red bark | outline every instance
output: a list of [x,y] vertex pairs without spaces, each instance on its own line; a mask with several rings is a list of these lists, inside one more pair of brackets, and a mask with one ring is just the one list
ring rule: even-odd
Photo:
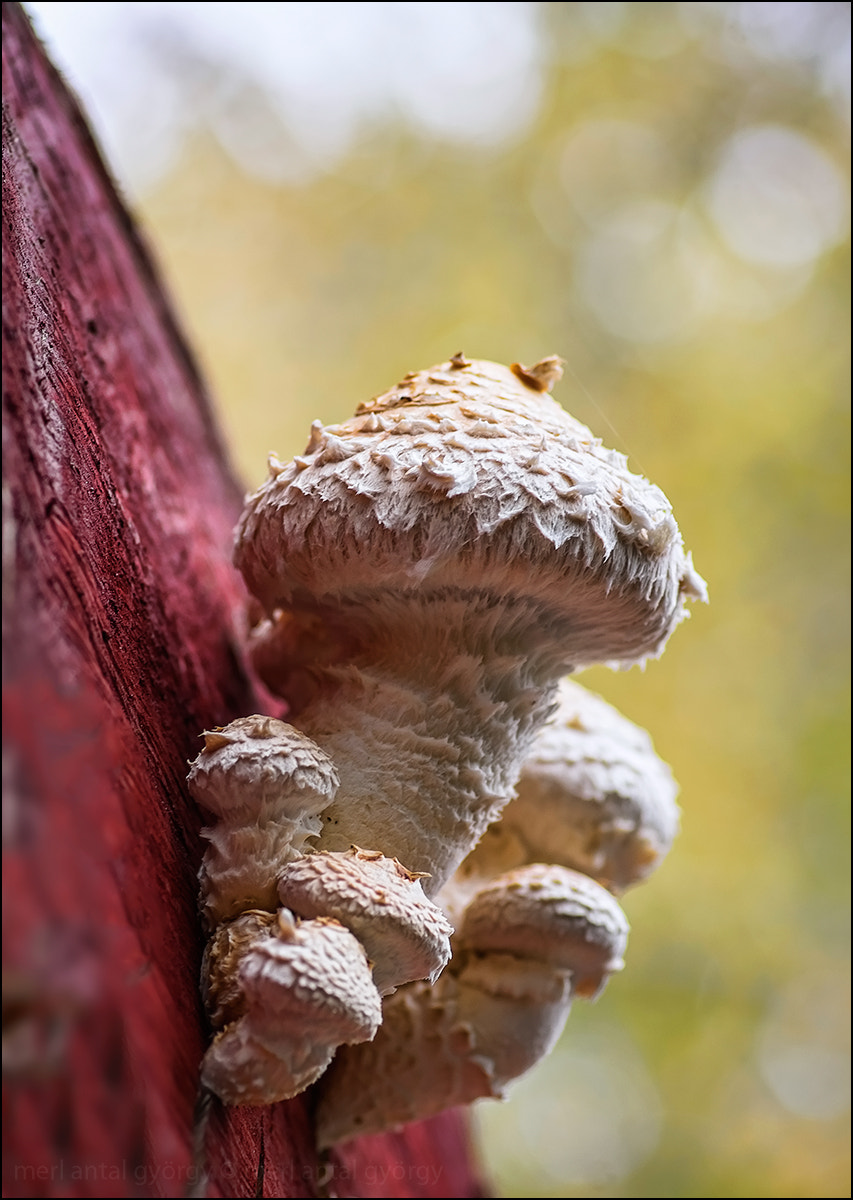
[[[244,597],[229,561],[230,535],[241,502],[201,382],[139,233],[111,183],[77,105],[46,58],[18,4],[3,4],[3,135],[4,736],[6,744],[4,865],[4,1194],[12,1196],[177,1196],[191,1184],[193,1109],[206,1030],[197,987],[202,944],[196,911],[201,819],[185,788],[186,761],[196,753],[199,730],[259,709],[260,701],[242,664],[239,633]],[[307,1098],[264,1109],[214,1111],[208,1137],[212,1195],[471,1196],[482,1195],[471,1164],[463,1119],[456,1113],[384,1137],[366,1138],[318,1164]]]

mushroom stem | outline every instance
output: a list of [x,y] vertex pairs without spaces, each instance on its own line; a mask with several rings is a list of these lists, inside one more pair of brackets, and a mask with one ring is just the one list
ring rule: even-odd
[[336,796],[322,814],[322,830],[315,844],[320,849],[343,851],[353,844],[379,848],[415,871],[429,873],[423,889],[433,897],[505,804],[534,734],[551,709],[554,684],[561,671],[554,668],[556,640],[531,618],[525,626],[514,611],[511,615],[467,599],[438,597],[414,604],[405,629],[385,625],[386,637],[374,646],[375,661],[367,664],[368,651],[363,648],[358,665],[316,673],[316,697],[295,719],[336,765],[341,781]]

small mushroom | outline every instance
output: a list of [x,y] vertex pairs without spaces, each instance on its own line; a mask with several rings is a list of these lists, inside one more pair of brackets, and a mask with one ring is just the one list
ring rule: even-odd
[[268,923],[257,922],[251,947],[240,946],[235,986],[234,962],[227,953],[208,960],[214,976],[209,985],[209,994],[218,998],[221,1014],[232,1018],[214,1038],[202,1065],[201,1083],[230,1105],[266,1105],[296,1095],[317,1079],[327,1067],[337,1046],[373,1038],[381,1020],[381,1004],[362,945],[340,923],[327,919],[299,922],[285,912]]
[[515,795],[442,891],[439,902],[452,916],[462,912],[473,894],[494,876],[527,863],[544,862],[559,864],[585,873],[617,894],[651,875],[668,852],[679,828],[678,788],[667,765],[656,755],[649,735],[600,698],[570,679],[561,681],[556,710],[538,734],[523,764]]
[[506,873],[480,890],[466,910],[459,934],[459,948],[481,954],[509,954],[572,970],[572,993],[590,999],[599,995],[610,975],[624,966],[622,958],[629,928],[621,909],[611,895],[585,875],[560,866],[537,863]]
[[346,854],[319,852],[288,865],[279,878],[278,891],[282,903],[303,918],[329,916],[339,921],[359,939],[373,965],[373,982],[382,996],[408,981],[436,978],[450,958],[450,936],[454,930],[442,911],[424,896],[419,878],[394,859],[353,847]]
[[195,800],[218,817],[216,825],[202,829],[202,836],[210,842],[200,873],[203,915],[209,930],[221,922],[251,909],[275,910],[278,904],[277,879],[283,866],[303,853],[307,839],[318,836],[322,826],[319,815],[329,804],[338,786],[338,774],[331,760],[314,742],[285,722],[256,715],[237,719],[225,727],[204,733],[205,747],[191,765],[188,782]]
[[501,1097],[507,1084],[527,1071],[552,1048],[565,1023],[574,996],[595,997],[613,971],[621,970],[628,930],[624,914],[611,894],[587,877],[564,868],[537,865],[504,875],[479,894],[467,911],[451,964],[432,989],[420,982],[401,989],[383,1003],[383,1024],[372,1042],[342,1049],[318,1085],[317,1144],[323,1149],[358,1135],[395,1127],[486,1096]]

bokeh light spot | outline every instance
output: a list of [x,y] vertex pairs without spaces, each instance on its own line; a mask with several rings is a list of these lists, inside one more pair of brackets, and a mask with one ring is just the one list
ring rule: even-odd
[[692,332],[715,295],[713,253],[696,222],[673,205],[653,200],[640,200],[617,211],[580,250],[576,283],[582,298],[604,328],[622,338],[641,343],[651,343],[686,337]]
[[707,190],[707,207],[724,242],[745,261],[784,267],[809,263],[840,240],[845,230],[847,209],[843,179],[831,159],[813,140],[794,130],[776,124],[742,128],[727,141]]
[[655,1151],[660,1134],[663,1113],[658,1092],[637,1047],[617,1025],[590,1032],[582,1032],[570,1026],[556,1051],[536,1067],[535,1079],[527,1076],[511,1088],[512,1109],[485,1105],[477,1115],[509,1157],[518,1152],[522,1159],[535,1160],[540,1170],[560,1184],[571,1186],[593,1186],[616,1182],[637,1168]]
[[846,971],[840,970],[797,978],[778,993],[771,1011],[760,1030],[756,1050],[760,1074],[778,1102],[792,1114],[816,1120],[832,1120],[850,1109],[851,1083],[849,1013],[850,983]]
[[654,193],[658,189],[667,166],[666,150],[660,135],[646,124],[622,119],[597,119],[582,122],[569,134],[561,154],[559,172],[563,190],[570,203],[589,224],[598,225],[616,208],[625,204],[628,197]]

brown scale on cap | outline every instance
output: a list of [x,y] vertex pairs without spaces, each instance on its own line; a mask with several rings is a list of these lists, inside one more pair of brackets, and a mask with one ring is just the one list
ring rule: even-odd
[[563,374],[564,360],[556,356],[550,356],[528,368],[519,363],[512,363],[510,369],[525,385],[538,392],[549,392],[557,381],[561,379]]

